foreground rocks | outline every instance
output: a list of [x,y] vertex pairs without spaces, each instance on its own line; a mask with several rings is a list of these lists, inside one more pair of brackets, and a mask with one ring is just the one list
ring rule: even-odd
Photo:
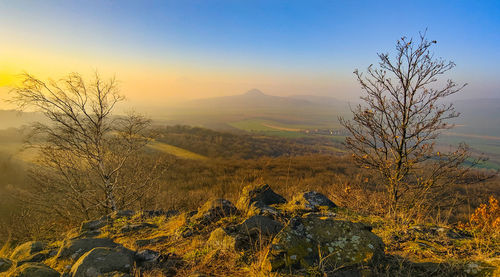
[[60,273],[49,267],[43,264],[39,263],[26,263],[16,268],[15,271],[10,274],[11,277],[59,277]]
[[[236,205],[225,199],[209,200],[196,211],[180,213],[176,211],[149,211],[136,213],[128,210],[116,212],[98,219],[84,222],[80,227],[65,235],[63,240],[48,243],[35,241],[22,244],[14,249],[4,258],[0,258],[0,272],[8,276],[51,276],[78,277],[111,276],[147,276],[152,272],[165,276],[227,276],[239,276],[253,272],[257,266],[261,269],[258,276],[334,276],[377,276],[381,268],[386,268],[391,257],[384,254],[385,246],[381,239],[373,233],[371,227],[362,223],[350,221],[338,215],[341,211],[328,197],[313,190],[298,194],[289,201],[275,192],[267,185],[245,187]],[[467,234],[455,230],[422,226],[416,226],[396,235],[402,246],[417,239],[420,244],[427,237],[467,238]],[[427,276],[440,270],[440,265],[416,264],[405,262],[396,265],[397,271],[384,271],[388,277],[402,272],[410,277],[415,271],[399,271],[398,266],[419,270],[421,276]],[[458,276],[480,274],[488,265],[469,263],[463,271],[458,271]],[[210,270],[206,273],[202,272],[203,266]]]
[[243,189],[241,198],[237,201],[237,207],[243,211],[249,216],[254,214],[271,216],[275,216],[279,213],[273,205],[285,204],[287,202],[284,197],[276,193],[271,189],[269,185],[266,184],[262,186],[248,186]]
[[101,276],[108,273],[130,273],[134,262],[133,257],[134,253],[128,249],[120,248],[115,248],[97,247],[86,253],[78,259],[71,269],[71,276],[78,277],[92,277]]
[[95,248],[100,247],[105,247],[112,248],[120,246],[114,242],[110,239],[104,238],[85,238],[83,239],[74,239],[66,240],[61,247],[56,257],[56,259],[60,260],[65,259],[70,259],[75,260],[77,259],[89,251]]
[[20,245],[20,246],[16,247],[10,257],[12,260],[16,260],[17,261],[22,260],[28,258],[33,255],[44,250],[47,245],[45,242],[37,241],[31,241]]

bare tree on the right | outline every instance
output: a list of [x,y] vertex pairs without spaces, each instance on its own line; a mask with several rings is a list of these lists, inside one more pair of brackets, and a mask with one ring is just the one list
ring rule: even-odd
[[449,121],[459,116],[452,104],[444,104],[443,99],[460,91],[467,84],[459,85],[451,80],[440,82],[438,78],[456,66],[453,62],[434,57],[429,49],[438,42],[427,40],[424,33],[416,40],[403,37],[397,41],[395,57],[385,53],[377,54],[380,60],[377,68],[370,64],[365,75],[355,69],[354,73],[365,94],[361,98],[365,104],[352,108],[353,120],[340,119],[341,124],[346,128],[350,136],[346,138],[345,143],[357,163],[366,168],[374,169],[382,178],[388,198],[388,212],[396,220],[404,207],[406,212],[420,208],[441,189],[447,185],[457,182],[471,170],[472,166],[483,160],[482,158],[472,158],[467,145],[463,144],[453,147],[447,152],[436,148],[435,142],[441,132],[454,127]]

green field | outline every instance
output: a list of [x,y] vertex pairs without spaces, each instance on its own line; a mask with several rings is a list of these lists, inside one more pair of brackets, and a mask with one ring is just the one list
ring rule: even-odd
[[228,123],[232,127],[249,132],[262,134],[263,135],[277,136],[282,137],[293,138],[304,137],[308,135],[304,131],[308,129],[321,128],[325,128],[325,126],[317,126],[298,124],[287,124],[280,122],[262,119],[247,119],[245,120]]

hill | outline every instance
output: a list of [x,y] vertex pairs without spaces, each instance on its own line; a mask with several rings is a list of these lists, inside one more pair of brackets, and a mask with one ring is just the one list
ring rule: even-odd
[[237,95],[192,100],[184,103],[179,104],[166,110],[155,112],[160,120],[165,120],[170,124],[180,124],[200,126],[219,129],[233,129],[229,123],[250,119],[264,119],[287,124],[317,125],[326,126],[338,126],[337,120],[337,116],[345,114],[348,110],[345,102],[335,100],[334,98],[328,98],[330,101],[320,101],[319,98],[311,97],[311,101],[304,97],[299,96],[293,97],[285,97],[269,95],[257,89],[253,89],[245,93]]

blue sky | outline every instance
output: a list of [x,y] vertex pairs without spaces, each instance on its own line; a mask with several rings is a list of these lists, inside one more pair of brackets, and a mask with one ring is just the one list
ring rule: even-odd
[[[98,69],[125,79],[124,89],[133,95],[141,93],[151,98],[182,96],[189,98],[241,93],[246,88],[258,87],[270,94],[318,94],[346,98],[358,97],[359,89],[351,72],[356,68],[363,69],[377,61],[376,53],[393,51],[396,40],[403,35],[416,36],[428,27],[428,37],[438,41],[435,51],[436,55],[456,62],[457,66],[448,77],[470,84],[460,98],[487,97],[500,97],[499,65],[500,59],[500,1],[219,1],[28,1],[13,1],[0,1],[0,61],[11,71],[25,70],[52,77],[65,71]],[[141,80],[157,85],[141,86]],[[26,52],[34,53],[28,58],[24,57]]]

